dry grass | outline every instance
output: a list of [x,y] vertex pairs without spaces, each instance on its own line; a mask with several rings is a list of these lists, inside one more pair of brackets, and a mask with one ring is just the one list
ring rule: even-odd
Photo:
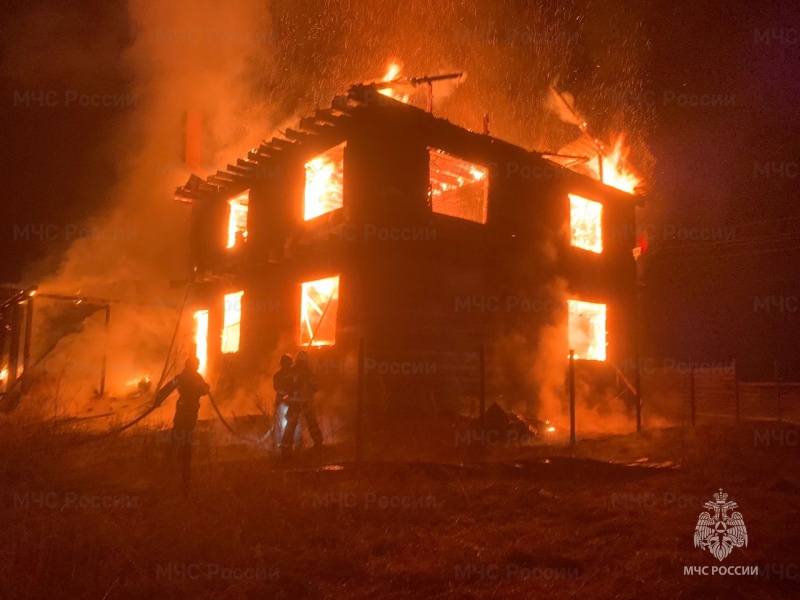
[[[316,468],[338,459],[336,447],[319,456],[301,454],[290,469],[253,448],[197,442],[193,493],[182,499],[172,472],[163,466],[164,436],[142,432],[75,446],[87,434],[39,423],[0,422],[0,480],[2,487],[0,530],[0,598],[531,598],[797,598],[800,532],[795,509],[798,490],[798,445],[756,442],[753,430],[764,431],[764,424],[728,429],[677,429],[579,442],[575,449],[544,446],[487,450],[483,462],[462,468],[449,463],[374,462],[333,471]],[[751,536],[748,549],[735,550],[724,565],[761,565],[760,577],[683,576],[683,565],[715,565],[715,558],[692,547],[692,532],[702,505],[718,487],[724,487],[739,503]],[[673,461],[676,469],[633,468],[604,462],[628,463],[645,457],[652,462]],[[75,506],[69,501],[109,502],[124,496],[131,506]],[[382,496],[399,506],[382,507]],[[238,572],[216,572],[217,566]]]

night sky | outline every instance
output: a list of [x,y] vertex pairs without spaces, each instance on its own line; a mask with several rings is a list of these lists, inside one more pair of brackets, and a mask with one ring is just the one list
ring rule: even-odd
[[[775,358],[785,378],[800,378],[797,356],[800,351],[800,222],[798,185],[800,156],[800,7],[795,0],[760,2],[706,0],[699,2],[593,2],[591,10],[638,14],[647,43],[640,93],[626,93],[618,102],[652,115],[644,138],[655,160],[648,205],[640,216],[649,233],[648,248],[641,265],[644,286],[645,355],[697,361],[724,361],[737,356],[744,376],[761,377],[771,373]],[[124,54],[134,34],[124,7],[93,1],[74,5],[56,0],[24,3],[6,10],[0,20],[3,57],[0,71],[3,184],[0,220],[0,282],[27,281],[54,267],[67,246],[76,223],[111,210],[110,190],[116,184],[128,117],[137,107],[67,107],[63,96],[70,91],[126,94],[134,76]],[[54,106],[20,105],[20,93],[56,90]],[[55,234],[43,239],[21,233],[27,225],[42,226]],[[508,11],[526,3],[500,2]],[[130,144],[137,144],[136,131],[129,131]],[[171,189],[166,188],[163,202],[170,202]]]

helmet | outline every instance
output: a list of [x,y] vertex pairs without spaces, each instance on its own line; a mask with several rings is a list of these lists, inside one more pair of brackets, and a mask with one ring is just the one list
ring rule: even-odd
[[292,361],[293,363],[291,356],[288,354],[283,354],[280,358],[280,359],[279,363],[281,367],[287,367],[292,366]]
[[197,371],[199,369],[200,363],[199,359],[195,356],[191,356],[186,359],[185,364],[185,368],[189,370]]
[[299,363],[302,362],[307,362],[308,360],[308,355],[307,351],[303,350],[301,350],[297,353],[295,361]]

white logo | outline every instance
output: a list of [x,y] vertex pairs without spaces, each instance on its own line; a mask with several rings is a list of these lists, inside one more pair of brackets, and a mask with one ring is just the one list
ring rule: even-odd
[[719,493],[714,494],[715,502],[705,502],[704,507],[713,510],[713,517],[710,512],[700,513],[694,535],[694,546],[706,549],[720,561],[724,560],[731,552],[734,547],[746,547],[749,540],[741,512],[733,512],[729,517],[727,512],[738,507],[737,503],[727,501],[728,495],[720,489]]

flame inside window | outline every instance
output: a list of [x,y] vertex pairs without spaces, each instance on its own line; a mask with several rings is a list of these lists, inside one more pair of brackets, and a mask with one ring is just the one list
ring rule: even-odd
[[227,294],[224,298],[223,328],[222,332],[221,349],[222,353],[233,353],[238,352],[240,341],[240,327],[242,311],[242,301],[243,291]]
[[308,220],[343,207],[343,161],[345,142],[312,159],[312,160],[305,164],[305,182],[304,219]]
[[229,209],[227,248],[232,248],[237,245],[237,238],[244,240],[247,238],[247,222],[249,199],[249,189],[238,196],[233,198],[228,201]]
[[606,361],[606,305],[575,300],[568,300],[568,340],[570,349],[574,350],[576,359]]
[[602,228],[602,204],[573,194],[569,194],[570,206],[570,221],[571,245],[580,248],[597,253],[601,253],[603,249]]
[[300,337],[299,341],[300,345],[308,345],[310,341],[313,346],[331,345],[335,344],[336,322],[338,303],[339,276],[303,283],[301,294]]
[[195,334],[196,356],[200,364],[199,369],[200,374],[205,376],[206,372],[208,357],[208,341],[209,319],[209,310],[200,310],[195,312],[194,316],[195,322]]
[[473,163],[468,162],[436,149],[429,148],[429,165],[430,191],[433,211],[439,213],[480,223],[486,223],[488,202],[488,169]]

